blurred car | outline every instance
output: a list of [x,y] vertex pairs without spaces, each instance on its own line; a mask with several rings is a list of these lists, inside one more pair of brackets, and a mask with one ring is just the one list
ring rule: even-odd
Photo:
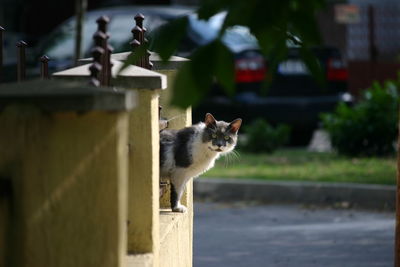
[[319,125],[319,114],[323,112],[331,112],[340,101],[350,103],[354,100],[347,90],[347,83],[348,75],[346,65],[342,58],[339,49],[332,47],[316,47],[312,51],[321,64],[326,80],[326,85],[322,86],[317,83],[300,57],[299,47],[291,47],[286,60],[280,63],[266,94],[261,93],[260,88],[243,88],[238,91],[234,98],[230,98],[219,92],[213,92],[213,95],[206,97],[204,102],[193,111],[194,121],[201,120],[204,112],[210,112],[218,118],[229,119],[240,115],[245,123],[250,123],[258,118],[263,118],[273,125],[285,123],[291,127],[291,145],[305,145],[309,142],[313,132]]
[[[230,51],[232,51],[234,58],[235,80],[237,89],[244,88],[250,89],[253,88],[260,88],[263,81],[264,81],[266,70],[265,60],[259,48],[257,39],[252,35],[247,27],[241,26],[238,25],[227,29],[222,37],[222,41]],[[197,14],[193,14],[189,15],[189,26],[187,30],[187,35],[184,39],[178,52],[178,55],[185,56],[190,55],[194,49],[207,44],[216,39],[218,35],[227,14],[227,12],[220,12],[210,18],[207,21],[198,19]],[[213,87],[214,91],[219,91],[219,87]]]
[[17,69],[16,65],[17,59],[17,52],[16,43],[24,38],[23,34],[19,32],[8,31],[6,28],[3,37],[3,62],[2,71],[0,79],[0,82],[4,82],[15,81],[17,78]]
[[[129,43],[132,39],[131,29],[135,26],[134,16],[139,13],[145,15],[144,26],[147,30],[147,37],[151,42],[152,34],[156,34],[156,29],[167,22],[182,16],[188,16],[187,34],[175,54],[179,56],[188,57],[198,47],[206,44],[215,39],[226,15],[226,12],[222,12],[205,21],[199,20],[193,7],[171,6],[124,6],[120,7],[112,7],[90,11],[86,13],[83,27],[82,50],[82,57],[90,57],[90,51],[93,46],[93,41],[92,37],[97,28],[96,20],[102,15],[106,15],[111,19],[107,29],[110,34],[109,42],[113,47],[115,53],[132,50]],[[263,56],[259,50],[256,39],[251,35],[246,27],[237,26],[230,29],[223,36],[223,41],[232,52],[236,62],[236,81],[238,86],[245,87],[259,84],[263,81],[265,73],[265,65]],[[36,60],[42,55],[46,55],[50,58],[49,67],[50,72],[58,71],[73,66],[75,27],[75,17],[72,17],[59,26],[39,43],[38,47],[30,55],[31,59]],[[40,68],[34,67],[31,75],[36,71],[37,75]]]
[[[339,101],[351,101],[351,97],[347,92],[347,69],[338,49],[329,47],[314,48],[314,53],[322,65],[327,82],[326,86],[322,87],[317,84],[300,58],[299,48],[294,47],[290,48],[287,60],[280,64],[266,95],[261,92],[262,84],[266,74],[266,60],[261,53],[256,38],[250,33],[248,28],[241,26],[236,26],[228,29],[221,39],[234,55],[235,77],[237,92],[234,98],[228,98],[218,86],[213,87],[209,96],[204,99],[200,106],[193,109],[193,122],[203,120],[205,112],[212,112],[217,118],[226,120],[240,116],[248,123],[257,118],[263,118],[274,124],[285,123],[292,127],[292,144],[305,144],[318,124],[319,113],[331,111]],[[94,10],[87,12],[83,26],[82,51],[82,57],[89,57],[93,42],[92,37],[97,28],[96,19],[104,14],[110,17],[108,29],[111,37],[109,41],[114,48],[114,52],[120,52],[132,50],[128,43],[132,40],[131,30],[134,26],[134,17],[138,12],[145,15],[144,25],[147,29],[149,40],[152,34],[156,34],[156,29],[165,23],[182,16],[188,16],[189,25],[187,33],[175,55],[187,57],[198,47],[207,44],[216,38],[226,16],[226,12],[221,12],[213,16],[207,21],[199,20],[193,7],[165,6],[120,6]],[[50,57],[49,68],[51,72],[58,71],[73,66],[75,20],[73,16],[59,26],[40,42],[35,50],[28,49],[27,53],[34,61],[35,66],[27,75],[38,75],[38,58],[44,54]]]
[[[190,7],[176,6],[117,6],[88,11],[85,15],[82,32],[82,57],[91,57],[90,51],[93,47],[93,35],[97,29],[97,25],[96,21],[100,16],[105,15],[111,19],[107,29],[110,34],[109,43],[114,47],[114,53],[130,51],[132,49],[129,44],[133,37],[131,31],[135,25],[134,16],[139,13],[145,14],[144,26],[149,34],[160,26],[173,19],[193,13],[194,9]],[[36,58],[42,55],[47,55],[51,60],[49,64],[50,71],[57,71],[73,66],[74,62],[75,31],[76,17],[71,17],[52,31],[47,37],[40,41],[34,53]]]

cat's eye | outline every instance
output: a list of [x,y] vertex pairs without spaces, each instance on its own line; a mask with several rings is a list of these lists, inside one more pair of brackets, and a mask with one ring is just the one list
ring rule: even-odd
[[224,138],[227,142],[230,138],[229,136],[224,136]]
[[212,139],[213,137],[214,139],[218,137],[217,136],[214,132],[212,135]]

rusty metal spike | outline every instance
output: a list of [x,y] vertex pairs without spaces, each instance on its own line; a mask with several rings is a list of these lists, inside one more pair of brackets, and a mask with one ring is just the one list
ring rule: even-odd
[[41,66],[41,79],[49,79],[48,65],[48,61],[50,60],[48,56],[44,55],[40,58]]
[[101,64],[100,64],[96,62],[95,62],[91,64],[89,68],[90,72],[91,72],[92,76],[95,75],[96,75],[100,72],[102,68]]
[[140,26],[138,27],[143,28],[143,22],[145,18],[143,14],[139,13],[134,17],[134,21],[135,20],[137,26]]
[[[102,45],[101,46],[104,50],[104,55],[103,53],[101,61],[102,67],[103,67],[99,77],[100,77],[101,85],[105,85],[106,86],[110,85],[111,76],[111,72],[110,57],[113,50],[113,48],[109,45],[108,44],[108,40],[110,36],[107,31],[107,26],[110,21],[109,17],[105,16],[102,16],[97,19],[98,27],[98,31],[102,32],[105,36],[101,36],[102,41]],[[99,39],[101,38],[99,37],[95,37]]]
[[91,50],[91,53],[94,59],[94,61],[100,63],[100,59],[102,54],[104,54],[104,49],[100,47],[97,46],[95,47]]
[[100,31],[96,31],[93,36],[93,38],[95,42],[95,46],[103,47],[104,43],[107,38],[107,36],[104,32]]
[[96,21],[98,25],[98,30],[102,31],[102,32],[106,33],[107,29],[107,25],[110,21],[109,17],[104,15],[100,17],[96,20]]
[[147,29],[143,27],[141,28],[142,30],[142,35],[143,41],[142,39],[143,43],[146,39],[145,37],[146,35]]
[[44,63],[49,61],[50,59],[48,56],[44,55],[41,57],[40,58],[40,62],[44,62]]
[[141,37],[140,39],[140,35],[142,34],[142,29],[140,27],[136,26],[131,30],[131,31],[133,35],[133,39],[135,39],[139,41],[140,41]]
[[5,30],[1,25],[0,28],[0,82],[1,82],[3,74],[3,33]]
[[104,52],[101,58],[102,71],[99,75],[99,78],[101,85],[105,86],[108,82],[108,77],[109,69],[108,71],[109,63],[109,52],[107,46],[108,46],[107,42],[110,36],[107,32],[107,26],[109,22],[109,18],[105,16],[100,16],[96,21],[98,24],[98,31],[94,34],[93,38],[95,38],[95,41],[96,45],[101,46],[104,50]]
[[144,65],[144,67],[148,69],[152,69],[153,65],[150,61],[150,56],[151,54],[149,50],[146,50],[145,60]]
[[[141,45],[139,41],[135,39],[129,43],[131,45],[133,53],[134,51],[135,53],[140,46]],[[139,61],[137,61],[132,65],[135,65],[139,66],[140,64],[140,59],[137,60]]]
[[91,51],[93,58],[93,63],[89,66],[90,76],[91,77],[89,83],[90,84],[97,87],[101,85],[99,77],[100,73],[102,70],[101,60],[104,53],[104,49],[102,47],[98,46],[95,46]]
[[96,87],[100,86],[100,82],[98,78],[99,73],[101,72],[102,67],[98,62],[94,62],[90,65],[89,69],[90,73],[90,79],[89,84],[94,86]]
[[114,48],[110,45],[108,43],[107,47],[107,51],[111,53],[114,51]]
[[140,42],[137,40],[135,39],[129,43],[133,49],[134,49],[140,46]]
[[105,73],[104,78],[104,85],[109,86],[111,85],[111,81],[112,71],[113,64],[111,62],[111,55],[114,49],[113,48],[111,45],[107,44],[106,55],[104,64],[105,68],[104,73]]
[[27,45],[27,43],[25,41],[21,40],[17,42],[16,45],[18,47],[26,47]]
[[17,51],[18,56],[17,67],[17,80],[20,81],[24,80],[26,76],[26,62],[25,49],[27,45],[27,43],[21,40],[16,44],[16,45],[18,52]]

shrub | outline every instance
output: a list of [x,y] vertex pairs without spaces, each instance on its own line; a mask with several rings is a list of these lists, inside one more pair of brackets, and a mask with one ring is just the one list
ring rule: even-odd
[[289,138],[290,130],[289,126],[281,124],[276,127],[273,127],[266,122],[265,120],[261,119],[256,119],[252,124],[245,126],[245,131],[247,134],[247,140],[242,144],[242,149],[249,152],[259,153],[263,152],[270,153],[277,149],[279,147],[283,145],[287,142]]
[[397,81],[386,81],[382,87],[379,83],[375,82],[371,88],[365,91],[361,100],[355,106],[350,107],[343,103],[339,104],[335,111],[321,116],[324,127],[330,134],[333,147],[341,154],[352,156],[382,156],[390,154],[394,152],[393,142],[395,141],[397,133],[398,113],[399,96],[398,91],[400,87],[400,79]]

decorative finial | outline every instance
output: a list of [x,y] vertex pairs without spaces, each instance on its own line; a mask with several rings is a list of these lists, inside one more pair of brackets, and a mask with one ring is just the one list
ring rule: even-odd
[[49,79],[48,66],[48,61],[50,60],[48,56],[44,55],[41,58],[40,56],[41,68],[41,79]]

